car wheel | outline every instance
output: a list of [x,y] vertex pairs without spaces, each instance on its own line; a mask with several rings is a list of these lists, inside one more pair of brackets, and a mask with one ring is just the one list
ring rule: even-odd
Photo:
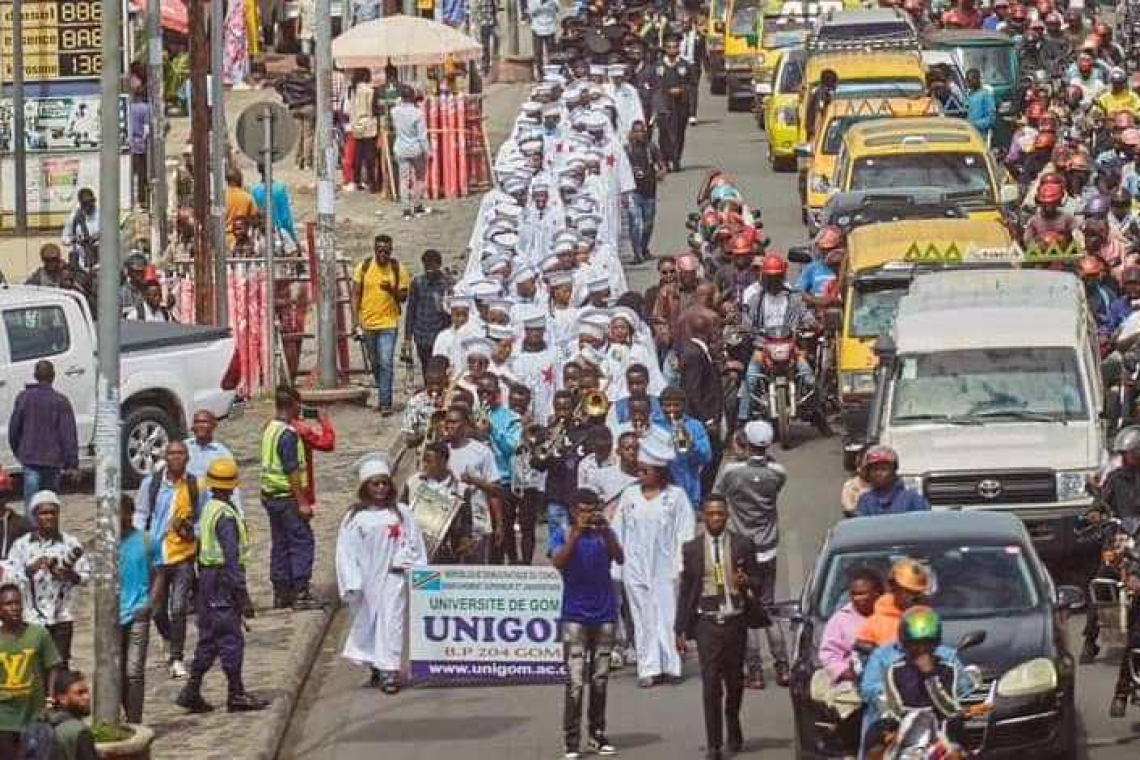
[[122,429],[122,471],[121,475],[124,486],[134,488],[151,471],[155,463],[161,459],[169,442],[178,436],[178,428],[167,412],[160,408],[151,406],[143,406],[133,409],[124,419]]
[[713,76],[710,80],[710,92],[714,95],[726,95],[726,78],[723,76]]
[[1063,760],[1077,756],[1077,741],[1075,720],[1076,708],[1071,694],[1065,701],[1064,711],[1065,715],[1056,748],[1049,756],[1054,760]]

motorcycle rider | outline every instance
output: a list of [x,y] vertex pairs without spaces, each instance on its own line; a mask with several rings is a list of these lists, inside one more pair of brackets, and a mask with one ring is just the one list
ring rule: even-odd
[[[741,322],[745,326],[753,328],[758,337],[771,328],[786,327],[794,334],[802,330],[815,330],[817,325],[813,315],[805,306],[802,296],[791,289],[786,282],[788,263],[776,253],[769,253],[763,258],[760,270],[760,281],[752,285],[745,291]],[[745,376],[746,388],[741,397],[737,415],[740,420],[748,420],[751,414],[752,397],[759,381],[764,374],[762,350],[757,347],[749,361]],[[814,372],[804,357],[796,356],[796,376],[803,392],[814,386]]]
[[1121,112],[1126,112],[1136,115],[1140,110],[1140,96],[1128,89],[1127,75],[1123,68],[1115,67],[1110,70],[1109,77],[1109,89],[1102,93],[1096,100],[1096,104],[1102,109],[1105,114],[1112,116]]
[[870,489],[859,497],[856,507],[856,516],[873,516],[922,511],[930,511],[931,506],[922,494],[906,487],[897,475],[899,462],[897,453],[888,446],[877,445],[870,448],[864,453],[861,464],[863,478],[869,483]]
[[878,648],[868,660],[860,686],[860,693],[867,707],[864,722],[863,746],[867,758],[875,760],[881,757],[892,742],[900,720],[911,710],[933,710],[951,742],[961,745],[963,729],[961,700],[968,695],[969,685],[963,675],[964,666],[953,648],[942,644],[942,624],[939,616],[931,607],[915,606],[905,612],[899,622],[898,642]]
[[1132,196],[1127,189],[1120,187],[1113,191],[1109,197],[1110,209],[1107,219],[1109,223],[1112,234],[1125,242],[1130,248],[1135,246],[1140,239],[1140,219],[1132,210]]
[[813,245],[816,255],[815,260],[802,269],[795,288],[802,293],[806,304],[810,306],[829,306],[838,304],[838,291],[835,285],[837,281],[838,271],[846,251],[844,233],[837,225],[828,225],[823,227],[817,235]]
[[1047,69],[1052,75],[1061,72],[1067,61],[1072,58],[1073,51],[1072,42],[1063,29],[1063,18],[1059,12],[1053,11],[1045,16],[1044,23],[1046,32],[1042,40],[1042,55],[1047,65]]
[[1050,175],[1042,178],[1038,185],[1035,197],[1037,210],[1025,225],[1023,237],[1025,245],[1040,244],[1047,233],[1057,232],[1070,239],[1077,226],[1074,217],[1061,211],[1061,207],[1065,194],[1063,180],[1057,175]]
[[1077,262],[1076,273],[1084,285],[1088,307],[1096,321],[1099,333],[1106,336],[1111,330],[1109,323],[1109,309],[1116,296],[1114,289],[1107,283],[1105,262],[1098,256],[1087,254],[1080,257]]

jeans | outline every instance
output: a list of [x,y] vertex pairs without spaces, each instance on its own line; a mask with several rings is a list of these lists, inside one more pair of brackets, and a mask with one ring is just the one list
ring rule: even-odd
[[394,360],[398,331],[397,327],[388,329],[370,330],[365,330],[365,341],[372,360],[374,379],[377,390],[379,406],[391,407],[393,402]]
[[62,472],[61,468],[52,467],[24,466],[22,474],[23,480],[23,496],[25,517],[35,523],[34,518],[30,511],[29,506],[32,496],[40,490],[49,490],[58,492],[60,489]]
[[47,625],[46,628],[50,635],[61,658],[61,670],[65,670],[69,669],[69,663],[72,650],[72,646],[74,623],[70,621]]
[[589,677],[588,731],[591,737],[604,736],[606,728],[605,717],[607,688],[611,653],[614,641],[614,622],[591,626],[576,622],[565,622],[563,628],[564,656],[568,672],[565,691],[563,728],[566,749],[576,751],[580,748],[581,730],[581,718],[587,673]]
[[271,539],[270,578],[274,585],[288,586],[296,590],[308,584],[311,578],[315,552],[314,536],[310,523],[299,515],[297,502],[293,498],[263,499],[263,504],[269,516]]
[[[757,562],[758,572],[757,577],[760,600],[767,609],[774,604],[777,567],[777,558],[764,562]],[[767,641],[768,649],[776,665],[787,667],[789,663],[787,648],[783,631],[778,620],[773,619],[768,627],[762,629]],[[761,647],[761,629],[748,630],[748,657],[749,667],[759,668],[763,662]]]
[[492,55],[498,51],[498,33],[496,24],[479,26],[479,37],[482,48],[482,52],[481,71],[485,74],[490,70]]
[[119,627],[120,634],[121,680],[122,697],[121,701],[128,723],[141,723],[145,694],[145,674],[150,625],[148,620],[135,620]]
[[553,555],[555,549],[563,544],[570,527],[569,513],[567,505],[553,501],[548,501],[546,507],[548,528],[547,547],[548,556]]
[[[757,393],[759,382],[765,375],[764,370],[760,362],[753,359],[748,364],[745,375],[745,382],[741,390],[737,416],[738,420],[745,421],[750,418],[752,411],[751,407],[753,395]],[[805,391],[813,387],[815,380],[812,366],[803,358],[797,359],[795,373],[797,381],[802,385],[801,391]],[[767,410],[770,415],[775,410]]]
[[155,625],[160,635],[168,643],[168,655],[171,662],[184,660],[187,624],[195,580],[195,561],[191,559],[162,567],[154,602],[154,615]]
[[632,249],[636,260],[648,258],[650,241],[654,230],[657,201],[655,197],[645,196],[635,192],[630,194],[630,201],[626,210]]
[[555,35],[539,35],[532,32],[532,43],[533,61],[536,73],[535,76],[536,81],[541,81],[543,77],[543,68],[548,58],[554,50],[555,40]]

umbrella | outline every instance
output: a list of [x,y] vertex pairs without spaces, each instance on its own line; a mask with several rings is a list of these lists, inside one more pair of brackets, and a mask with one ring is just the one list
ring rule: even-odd
[[357,68],[380,69],[390,63],[394,65],[439,65],[448,60],[463,61],[477,59],[481,53],[481,46],[476,40],[449,26],[426,19],[403,15],[396,15],[359,24],[335,39],[332,44],[333,61],[341,68]]
[[[188,9],[183,0],[161,0],[161,27],[181,35],[188,35],[189,31]],[[132,8],[145,18],[146,8],[146,0],[132,0]]]

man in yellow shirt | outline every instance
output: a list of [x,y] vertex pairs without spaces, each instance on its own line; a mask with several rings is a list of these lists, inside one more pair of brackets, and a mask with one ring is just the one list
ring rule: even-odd
[[371,359],[378,397],[377,408],[383,416],[391,416],[393,400],[394,358],[402,303],[407,299],[411,276],[407,268],[392,258],[392,238],[385,234],[377,234],[374,239],[374,256],[360,263],[354,272],[352,294],[354,312],[357,316],[358,324],[357,330],[361,331]]
[[1109,78],[1111,88],[1097,98],[1096,103],[1106,115],[1111,116],[1123,111],[1136,115],[1140,115],[1140,96],[1127,87],[1127,74],[1123,69],[1116,67],[1111,70]]
[[227,247],[232,248],[234,244],[234,222],[239,218],[244,218],[252,224],[259,215],[259,210],[252,195],[243,188],[243,177],[241,171],[235,167],[230,167],[226,172],[225,209],[225,223],[227,239]]

